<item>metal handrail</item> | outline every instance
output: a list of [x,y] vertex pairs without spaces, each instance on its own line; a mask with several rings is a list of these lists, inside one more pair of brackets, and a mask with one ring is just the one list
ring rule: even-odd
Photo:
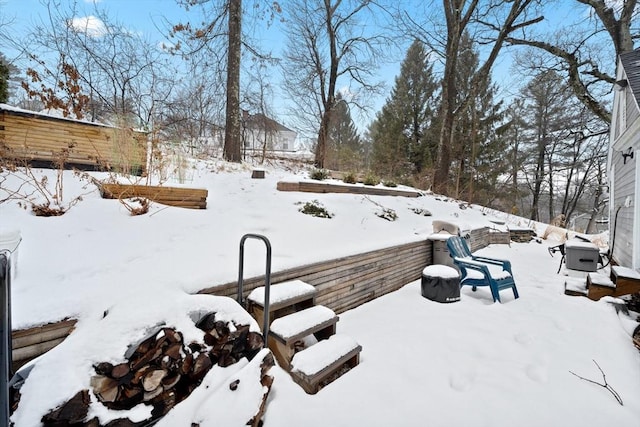
[[243,298],[243,283],[244,261],[244,243],[248,238],[252,238],[262,240],[266,246],[266,264],[265,281],[264,304],[263,331],[264,340],[263,347],[266,347],[268,338],[269,328],[269,309],[271,274],[271,245],[268,239],[262,235],[249,233],[244,235],[241,239],[240,243],[239,260],[239,266],[238,289],[237,300],[240,305],[245,306]]
[[12,358],[11,315],[11,250],[0,250],[0,309],[2,312],[2,318],[0,322],[0,382],[1,387],[0,392],[0,424],[8,426],[10,414],[10,401],[9,384],[12,374]]

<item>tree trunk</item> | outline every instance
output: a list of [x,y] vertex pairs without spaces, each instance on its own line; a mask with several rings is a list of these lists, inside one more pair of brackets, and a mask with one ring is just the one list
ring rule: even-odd
[[454,112],[456,108],[456,98],[457,92],[455,83],[460,36],[460,31],[459,10],[451,10],[451,6],[445,0],[445,11],[447,19],[447,35],[446,58],[444,76],[442,83],[441,120],[441,124],[440,135],[437,148],[436,162],[433,180],[433,191],[442,194],[447,194],[447,186],[449,179],[450,161],[450,154],[455,117]]
[[[538,156],[535,175],[535,180],[533,192],[533,198],[531,210],[531,214],[530,219],[537,221],[540,221],[539,212],[539,200],[543,181],[544,177],[544,169],[545,152],[544,147],[540,147],[538,152]],[[541,144],[543,143],[539,142]]]
[[226,114],[224,153],[225,160],[235,162],[241,162],[241,129],[240,106],[240,68],[241,46],[241,0],[229,0],[229,6],[228,27],[229,31],[228,38],[228,60],[227,81]]
[[318,133],[318,137],[315,154],[315,166],[318,168],[325,168],[325,162],[327,141],[329,128],[329,119],[330,111],[326,106],[322,117]]

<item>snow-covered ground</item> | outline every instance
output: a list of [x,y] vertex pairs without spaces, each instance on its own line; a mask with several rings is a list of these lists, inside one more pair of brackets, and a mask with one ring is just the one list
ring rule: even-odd
[[[21,404],[13,419],[18,427],[39,425],[41,415],[88,386],[93,363],[121,360],[128,345],[140,339],[148,328],[160,323],[183,329],[187,338],[198,334],[190,314],[210,309],[242,317],[231,299],[192,294],[198,290],[237,279],[239,242],[244,233],[264,234],[272,242],[274,271],[427,238],[434,219],[455,222],[464,229],[495,225],[491,220],[505,221],[511,228],[532,226],[521,218],[499,215],[475,206],[466,208],[456,201],[432,195],[415,198],[285,192],[276,191],[277,181],[307,179],[307,172],[298,167],[266,167],[266,179],[251,179],[251,166],[199,162],[190,170],[188,186],[208,189],[208,209],[196,211],[153,204],[148,214],[133,217],[117,200],[101,199],[95,186],[65,172],[64,200],[83,193],[83,200],[61,217],[37,218],[17,200],[0,204],[1,228],[21,230],[17,272],[13,285],[13,326],[18,329],[71,317],[79,319],[76,330],[67,340],[39,360],[23,387]],[[493,245],[480,253],[511,260],[520,298],[516,300],[505,291],[502,304],[493,304],[489,291],[463,288],[460,303],[440,304],[421,298],[419,282],[410,283],[398,291],[340,315],[339,332],[352,336],[363,348],[360,365],[315,395],[307,395],[277,365],[270,371],[275,377],[264,417],[265,426],[423,426],[638,426],[640,422],[640,353],[632,346],[631,335],[637,323],[634,315],[618,314],[608,298],[598,302],[564,295],[564,276],[556,274],[559,258],[550,258],[547,248],[559,242]],[[251,410],[216,386],[213,369],[205,379],[211,392],[200,391],[177,406],[162,426],[220,425],[223,413],[243,414]],[[245,278],[264,273],[264,246],[258,241],[246,241]],[[335,216],[325,220],[299,213],[300,206],[315,199]],[[606,389],[578,378],[570,372],[598,382],[603,378],[594,361],[603,369],[607,381],[623,398],[622,407]],[[399,218],[391,223],[375,215],[385,208],[394,210]],[[15,188],[14,177],[9,176],[0,186]],[[415,214],[413,209],[429,209],[431,218]],[[117,417],[110,411],[99,412],[103,420]],[[144,418],[145,408],[137,408],[131,416]],[[99,180],[107,174],[92,173]]]

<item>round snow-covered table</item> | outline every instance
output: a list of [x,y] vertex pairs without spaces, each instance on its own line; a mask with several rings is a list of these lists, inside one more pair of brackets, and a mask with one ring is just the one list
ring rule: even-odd
[[433,301],[444,303],[456,302],[460,300],[460,275],[456,269],[445,265],[436,264],[428,266],[422,271],[421,288],[422,296]]

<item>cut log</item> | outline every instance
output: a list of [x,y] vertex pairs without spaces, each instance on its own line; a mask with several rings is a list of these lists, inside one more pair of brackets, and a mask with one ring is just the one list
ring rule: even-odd
[[146,402],[150,401],[161,394],[164,390],[162,386],[158,386],[158,387],[151,391],[145,391],[143,397],[143,401]]
[[115,401],[118,396],[118,382],[112,378],[106,376],[100,375],[96,375],[91,378],[90,384],[93,389],[95,393],[101,401],[106,402],[111,402]]
[[190,377],[195,380],[199,380],[203,378],[206,373],[210,368],[212,364],[211,360],[207,354],[201,352],[196,358],[193,364],[193,368],[189,374]]
[[162,381],[167,375],[167,370],[154,370],[147,373],[144,377],[142,382],[143,388],[146,392],[150,392],[156,390],[160,386]]
[[110,374],[113,378],[118,379],[119,379],[130,373],[131,371],[128,363],[120,363],[122,364],[115,365],[112,370]]
[[78,425],[83,422],[87,416],[90,402],[89,391],[87,390],[82,390],[61,406],[55,409],[43,416],[41,421],[46,425]]
[[176,384],[180,381],[181,377],[181,375],[176,373],[170,376],[165,377],[162,381],[163,388],[166,390],[171,389],[176,386]]
[[181,343],[177,342],[168,347],[164,352],[164,354],[174,360],[180,360],[182,351],[182,347]]

